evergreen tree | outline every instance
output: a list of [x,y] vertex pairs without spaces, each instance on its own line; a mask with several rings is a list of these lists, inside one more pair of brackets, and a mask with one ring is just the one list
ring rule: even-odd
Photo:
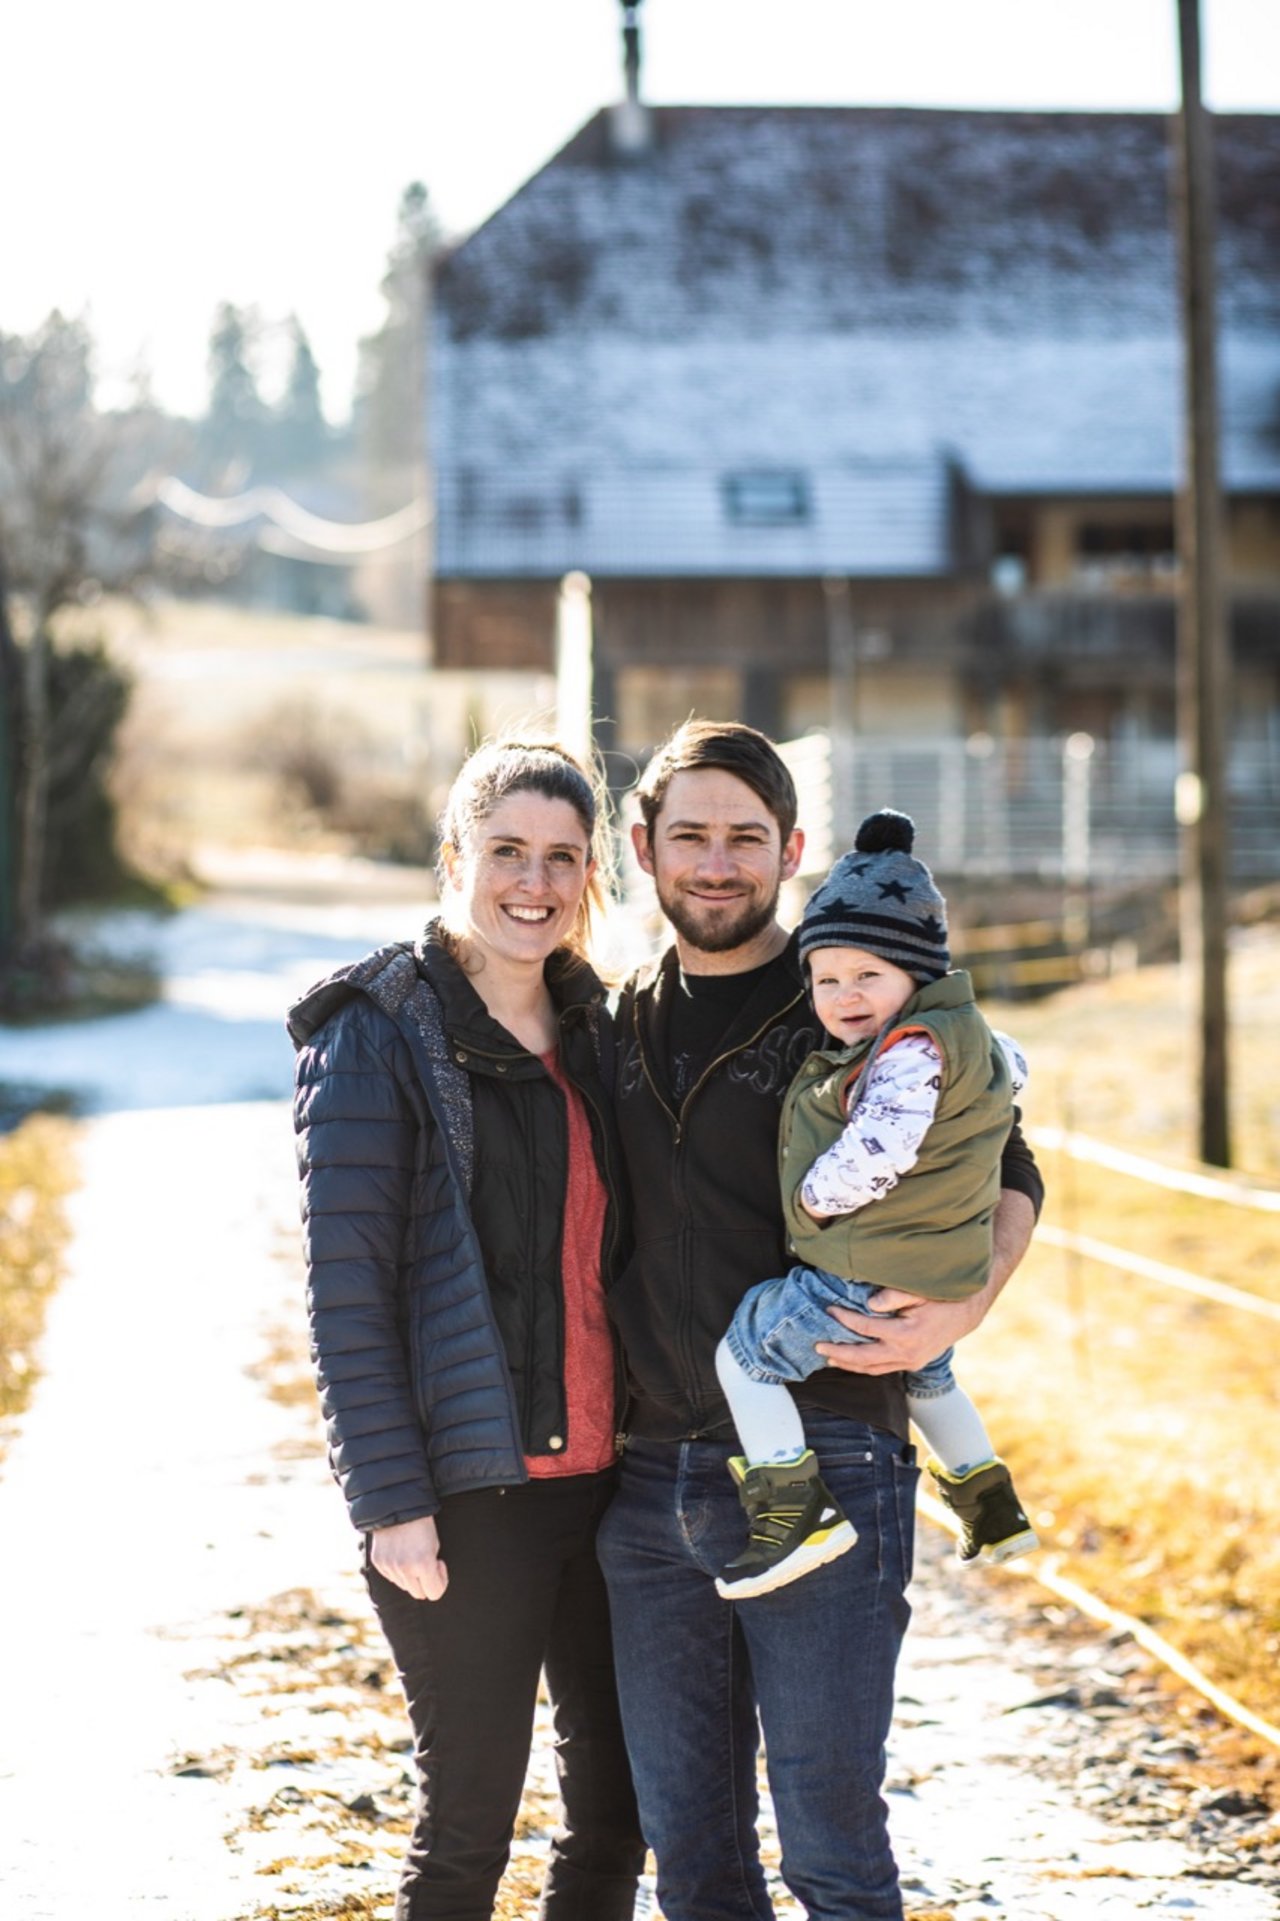
[[424,366],[430,256],[440,237],[424,184],[414,181],[403,192],[398,211],[396,232],[381,287],[387,310],[380,330],[361,340],[355,409],[357,437],[371,483],[371,497],[397,504],[419,488],[425,441]]
[[275,418],[276,459],[283,472],[300,472],[313,468],[322,462],[329,447],[330,438],[320,399],[320,373],[307,335],[297,316],[292,314],[286,323],[291,345],[291,358],[285,391]]
[[242,462],[251,467],[261,448],[264,427],[268,416],[258,388],[256,363],[262,325],[256,310],[222,302],[216,311],[208,352],[209,402],[200,437],[202,452],[209,467],[215,472]]

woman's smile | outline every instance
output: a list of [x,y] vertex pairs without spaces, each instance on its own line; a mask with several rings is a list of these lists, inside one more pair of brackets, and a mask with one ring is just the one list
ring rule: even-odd
[[592,868],[588,835],[571,803],[536,792],[516,791],[491,809],[474,841],[453,853],[447,867],[451,885],[456,890],[457,926],[464,944],[493,964],[511,964],[522,970],[540,964],[571,934]]

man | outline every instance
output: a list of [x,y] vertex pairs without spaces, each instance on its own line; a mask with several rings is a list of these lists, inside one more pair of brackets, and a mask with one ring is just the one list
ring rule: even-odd
[[976,1326],[1025,1251],[1043,1189],[1016,1124],[1004,1157],[991,1280],[963,1304],[914,1301],[890,1322],[847,1317],[876,1343],[821,1345],[829,1365],[794,1390],[826,1483],[859,1535],[854,1549],[803,1581],[738,1605],[720,1599],[713,1578],[742,1544],[742,1511],[726,1462],[737,1446],[713,1365],[716,1345],[746,1289],[787,1269],[775,1145],[782,1094],[820,1038],[791,939],[776,918],[779,889],[801,862],[794,787],[774,747],[753,728],[688,722],[656,753],[640,783],[635,851],[675,932],[675,946],[625,988],[619,1011],[619,1122],[634,1201],[636,1248],[609,1301],[623,1344],[631,1399],[620,1487],[599,1539],[611,1600],[623,1712],[646,1838],[657,1856],[659,1901],[667,1921],[762,1921],[772,1915],[756,1841],[757,1712],[763,1729],[786,1883],[811,1916],[828,1921],[900,1921],[902,1907],[881,1792],[896,1659],[907,1622],[916,1475],[901,1378]]

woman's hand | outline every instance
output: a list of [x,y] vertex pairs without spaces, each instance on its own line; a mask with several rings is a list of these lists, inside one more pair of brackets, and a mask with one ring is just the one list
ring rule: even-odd
[[447,1568],[440,1557],[438,1531],[433,1517],[422,1518],[373,1530],[370,1537],[370,1563],[379,1573],[414,1598],[432,1601],[439,1600],[445,1592],[448,1582]]

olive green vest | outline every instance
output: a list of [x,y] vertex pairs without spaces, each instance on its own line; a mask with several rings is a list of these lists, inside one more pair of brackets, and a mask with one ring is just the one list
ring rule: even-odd
[[[780,1181],[790,1247],[802,1261],[845,1278],[898,1287],[930,1299],[961,1300],[976,1292],[988,1279],[992,1247],[991,1223],[999,1192],[999,1163],[1012,1120],[1011,1077],[1004,1053],[974,1005],[969,975],[958,970],[916,992],[884,1035],[847,1049],[814,1052],[799,1070],[785,1098],[779,1136]],[[926,1134],[915,1166],[886,1194],[854,1212],[823,1223],[815,1222],[799,1204],[799,1190],[813,1162],[837,1141],[847,1122],[847,1098],[874,1048],[888,1046],[907,1032],[927,1032],[942,1053],[942,1085],[935,1117]]]

